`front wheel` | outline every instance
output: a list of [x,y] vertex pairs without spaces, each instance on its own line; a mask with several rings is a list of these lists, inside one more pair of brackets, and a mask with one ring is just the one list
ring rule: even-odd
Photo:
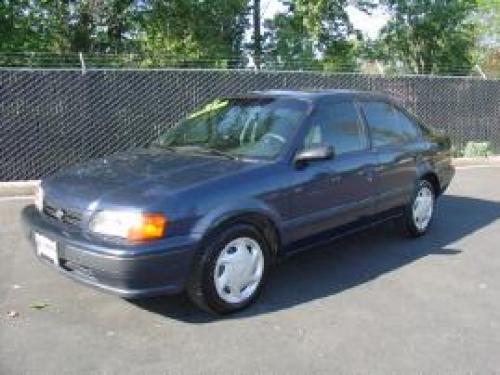
[[412,237],[417,237],[426,233],[430,226],[434,215],[435,199],[436,198],[434,189],[431,183],[426,180],[420,180],[417,185],[415,192],[409,204],[405,207],[403,216],[400,223],[405,234]]
[[269,247],[265,239],[258,230],[249,225],[239,224],[228,228],[214,235],[205,249],[195,262],[194,268],[187,289],[188,295],[195,304],[207,311],[219,314],[226,314],[245,308],[255,300],[263,286],[267,273],[269,261]]

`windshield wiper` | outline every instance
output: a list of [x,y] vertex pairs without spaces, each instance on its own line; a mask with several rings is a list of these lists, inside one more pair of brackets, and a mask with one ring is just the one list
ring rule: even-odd
[[213,155],[220,156],[233,160],[239,160],[239,157],[238,157],[234,155],[214,148],[206,147],[198,145],[187,145],[179,148],[179,149],[183,149],[187,151],[192,151]]
[[171,146],[166,145],[159,143],[152,143],[151,146],[159,148],[173,152],[177,152],[176,148]]
[[232,160],[237,160],[240,159],[236,156],[232,154],[213,148],[208,148],[200,147],[200,150],[207,153],[219,156],[222,156]]
[[232,160],[239,160],[239,157],[229,153],[213,148],[208,147],[204,147],[199,145],[172,146],[165,145],[158,143],[153,143],[152,146],[178,153],[184,151],[193,151],[213,155],[225,157]]

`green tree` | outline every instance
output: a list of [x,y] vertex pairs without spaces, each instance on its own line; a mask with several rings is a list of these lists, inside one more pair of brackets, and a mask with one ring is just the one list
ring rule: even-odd
[[119,64],[123,62],[121,56],[109,58],[90,57],[87,55],[101,52],[110,53],[135,52],[139,51],[139,37],[141,33],[139,20],[144,0],[63,0],[59,1],[47,0],[26,0],[16,1],[0,0],[0,51],[6,51],[11,53],[10,59],[13,59],[12,52],[34,52],[35,61],[28,62],[34,65],[48,65],[58,62],[78,63],[78,59],[75,52],[85,52],[88,58],[103,64]]
[[320,68],[320,63],[316,57],[314,41],[309,36],[305,30],[302,18],[290,12],[287,13],[277,14],[273,19],[265,21],[265,26],[267,30],[264,34],[264,53],[263,60],[265,66],[270,67],[276,66],[285,69],[295,69],[316,68]]
[[43,45],[43,37],[38,33],[38,29],[36,23],[37,15],[28,10],[32,8],[31,1],[27,0],[10,1],[8,0],[0,0],[0,51],[5,52],[16,52],[30,50],[38,50],[40,45]]
[[454,74],[468,74],[475,63],[474,49],[476,42],[476,28],[472,20],[472,16],[477,9],[477,0],[384,0],[392,16],[387,26],[382,29],[380,38],[375,44],[376,56],[391,66],[402,64],[407,72],[423,74],[437,73]]
[[500,1],[496,0],[478,0],[479,8],[476,19],[479,31],[477,51],[478,59],[482,69],[486,74],[488,76],[500,76]]
[[500,49],[500,0],[478,0],[478,20],[481,42],[491,48]]
[[43,11],[42,22],[46,23],[47,36],[53,52],[117,52],[128,51],[131,43],[131,36],[136,29],[136,3],[132,0],[106,0],[102,1],[88,0],[72,0],[60,1],[40,0],[39,4]]
[[178,0],[162,1],[154,0],[146,4],[142,12],[141,23],[144,37],[143,44],[145,53],[150,57],[147,63],[155,64],[162,63],[168,64],[172,58],[180,63],[184,60],[197,60],[201,63],[206,62],[208,66],[219,63],[224,65],[239,62],[242,56],[242,42],[244,31],[248,24],[248,8],[246,0],[207,0],[203,1],[193,0]]
[[[347,5],[354,2],[346,0],[293,0],[284,2],[287,8],[285,12],[278,14],[272,19],[265,22],[268,30],[265,35],[266,40],[265,49],[267,56],[267,64],[277,64],[285,68],[319,68],[331,70],[344,70],[351,71],[356,68],[357,46],[362,38],[360,32],[354,29],[346,11]],[[354,3],[363,9],[368,6],[369,2],[358,1]]]

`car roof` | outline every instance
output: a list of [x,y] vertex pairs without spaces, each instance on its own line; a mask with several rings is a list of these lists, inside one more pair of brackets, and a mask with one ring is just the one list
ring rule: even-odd
[[289,98],[304,99],[314,101],[320,98],[327,97],[340,98],[344,99],[365,98],[365,99],[392,100],[392,98],[385,94],[377,92],[355,90],[333,89],[322,89],[318,90],[268,90],[252,91],[245,94],[235,95],[230,96],[227,98],[235,98],[239,99],[252,98],[276,98],[280,97],[285,98]]

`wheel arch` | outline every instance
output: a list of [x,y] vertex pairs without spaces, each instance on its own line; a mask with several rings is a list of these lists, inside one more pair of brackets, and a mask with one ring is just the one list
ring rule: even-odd
[[420,180],[425,180],[429,182],[433,187],[437,198],[442,192],[441,186],[438,175],[432,171],[428,171],[426,172],[420,176]]
[[201,242],[203,243],[208,240],[214,235],[222,231],[231,226],[239,224],[245,224],[253,226],[261,233],[268,243],[273,257],[274,258],[278,256],[281,245],[281,233],[278,226],[273,218],[267,213],[261,211],[253,210],[243,211],[245,210],[238,210],[240,211],[229,212],[212,221],[208,227],[204,231]]

